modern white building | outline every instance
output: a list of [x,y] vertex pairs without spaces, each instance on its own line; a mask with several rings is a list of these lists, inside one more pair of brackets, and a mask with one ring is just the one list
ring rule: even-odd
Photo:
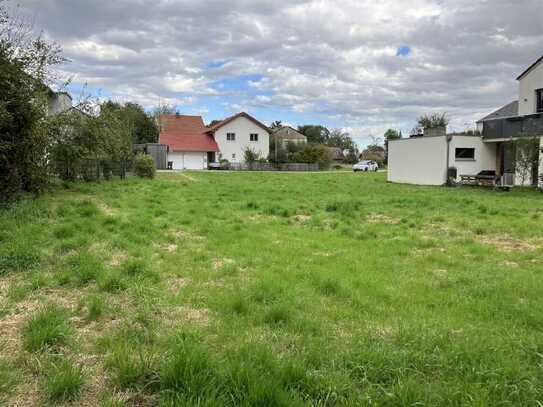
[[[428,135],[396,140],[390,140],[388,144],[388,180],[393,182],[428,185],[444,185],[452,174],[456,173],[456,180],[460,181],[463,176],[475,176],[481,173],[494,175],[497,181],[506,184],[543,186],[543,144],[541,140],[543,136],[543,56],[519,76],[519,100],[511,102],[477,122],[477,133],[448,134],[444,131],[437,135]],[[539,166],[536,159],[529,169],[520,166],[522,152],[513,141],[523,138],[533,138],[539,141]]]
[[209,164],[223,160],[227,160],[232,163],[242,163],[244,159],[244,153],[247,147],[264,158],[268,158],[270,130],[263,124],[245,112],[237,114],[208,127],[205,126],[201,116],[190,116],[177,114],[160,116],[159,120],[160,132],[159,143],[168,145],[168,161],[172,163],[172,169],[187,169],[196,170],[207,169]]

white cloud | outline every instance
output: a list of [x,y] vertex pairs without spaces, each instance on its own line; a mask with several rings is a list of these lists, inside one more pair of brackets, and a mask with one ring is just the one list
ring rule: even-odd
[[[23,4],[49,36],[64,46],[66,54],[73,62],[62,69],[82,81],[104,89],[118,97],[129,98],[152,106],[159,97],[183,101],[203,95],[215,95],[218,105],[225,103],[232,109],[250,109],[255,106],[286,109],[296,112],[306,112],[340,123],[360,138],[383,132],[388,126],[410,130],[418,115],[430,111],[446,111],[451,116],[453,129],[462,129],[481,115],[514,99],[517,88],[514,77],[540,55],[543,38],[543,2],[539,0],[498,0],[490,1],[456,0],[413,0],[407,4],[393,0],[276,0],[272,2],[256,2],[251,0],[175,1],[128,0],[81,2],[70,0],[26,0]],[[266,94],[255,97],[246,96],[243,90],[214,88],[213,83],[218,80],[253,74],[262,75],[264,79],[248,83],[250,90]],[[399,46],[410,46],[410,56],[400,58],[395,55]],[[220,99],[225,95],[233,95],[242,99],[235,102]],[[208,69],[214,61],[224,61],[223,65]]]

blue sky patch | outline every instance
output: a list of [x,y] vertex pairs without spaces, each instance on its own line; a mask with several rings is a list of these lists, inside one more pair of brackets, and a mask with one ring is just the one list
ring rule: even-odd
[[410,55],[411,53],[411,47],[404,45],[402,46],[401,46],[397,49],[396,56],[401,57],[406,57]]

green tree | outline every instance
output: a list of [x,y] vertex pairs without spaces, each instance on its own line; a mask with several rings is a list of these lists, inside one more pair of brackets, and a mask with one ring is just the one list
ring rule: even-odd
[[275,131],[281,129],[283,126],[281,121],[275,121],[270,125],[270,129],[273,131]]
[[122,121],[129,131],[134,144],[145,143],[158,143],[159,131],[158,125],[151,115],[147,114],[143,108],[143,107],[138,104],[129,102],[123,105],[111,101],[102,104],[101,111],[110,114],[115,114],[118,119]]
[[305,125],[301,126],[298,126],[298,131],[306,137],[308,143],[317,144],[327,144],[328,140],[330,136],[330,131],[325,127],[321,125]]
[[319,164],[319,169],[328,169],[332,163],[332,159],[330,151],[326,146],[318,144],[304,144],[299,151],[293,154],[290,160],[291,162],[306,163],[315,163]]
[[51,78],[50,67],[63,61],[59,47],[44,40],[41,36],[33,37],[31,29],[22,20],[13,18],[8,14],[5,6],[0,2],[0,170],[0,201],[9,201],[21,192],[40,192],[46,187],[49,180],[50,166],[47,153],[50,142],[50,120],[47,116],[47,96],[50,89],[43,84]]

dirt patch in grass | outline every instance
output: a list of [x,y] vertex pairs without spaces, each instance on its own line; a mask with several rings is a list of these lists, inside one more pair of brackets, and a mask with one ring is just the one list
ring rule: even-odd
[[119,266],[127,260],[128,260],[128,255],[125,251],[115,250],[117,251],[113,251],[111,255],[109,260],[108,265],[114,267]]
[[176,294],[179,290],[186,287],[191,283],[191,279],[177,276],[172,277],[167,279],[167,284],[168,288],[171,292]]
[[233,265],[236,262],[232,259],[228,258],[224,258],[220,259],[215,259],[213,262],[213,269],[216,271],[218,271],[222,269],[227,266]]
[[480,236],[478,239],[479,242],[487,245],[492,246],[497,249],[504,252],[524,252],[528,251],[529,252],[534,251],[541,247],[541,242],[532,242],[518,239],[506,234],[501,235],[487,236]]
[[298,214],[291,217],[291,218],[295,223],[300,224],[305,224],[309,222],[309,221],[313,218],[309,215]]
[[192,240],[201,241],[205,240],[205,237],[196,234],[185,230],[180,229],[176,229],[169,232],[177,239],[181,239]]
[[209,325],[211,320],[211,311],[206,308],[194,308],[189,305],[184,305],[182,306],[176,307],[169,312],[167,312],[163,315],[162,319],[166,327],[174,329],[178,328],[180,324],[187,324],[200,326],[204,327]]
[[507,260],[503,262],[502,261],[502,265],[508,268],[518,268],[519,266],[520,265],[516,262]]
[[400,220],[383,214],[371,214],[367,215],[366,220],[369,223],[380,223],[394,225],[400,224],[401,222]]
[[446,249],[442,247],[433,247],[431,248],[416,248],[412,250],[412,254],[417,257],[425,257],[433,254],[440,253],[445,253]]

